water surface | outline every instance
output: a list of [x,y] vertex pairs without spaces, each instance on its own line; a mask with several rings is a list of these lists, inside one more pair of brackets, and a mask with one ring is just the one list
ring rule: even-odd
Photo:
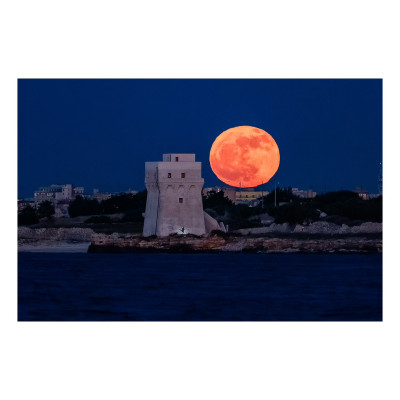
[[382,317],[382,254],[349,255],[335,254],[327,255],[305,254],[98,254],[60,253],[19,253],[18,282],[18,317],[20,321],[380,321]]

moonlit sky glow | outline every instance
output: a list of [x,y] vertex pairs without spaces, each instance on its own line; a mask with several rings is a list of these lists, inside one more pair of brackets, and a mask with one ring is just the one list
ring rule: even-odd
[[18,81],[18,197],[32,197],[36,188],[54,183],[73,183],[90,191],[94,188],[111,192],[144,189],[144,162],[162,160],[162,153],[195,153],[197,160],[203,162],[202,171],[206,186],[224,185],[212,171],[209,161],[210,149],[217,136],[231,127],[252,126],[260,128],[272,135],[280,149],[280,166],[273,178],[263,186],[263,190],[272,190],[275,184],[319,191],[350,189],[360,186],[373,193],[377,192],[379,164],[382,160],[382,81],[378,79],[318,80],[303,79],[227,80],[198,79],[190,80],[161,79],[135,80],[86,79],[58,80],[24,79]]

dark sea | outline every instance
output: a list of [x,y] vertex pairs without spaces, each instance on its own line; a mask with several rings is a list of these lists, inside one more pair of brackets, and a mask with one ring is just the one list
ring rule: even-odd
[[382,321],[382,254],[329,254],[132,254],[19,253],[18,270],[18,321]]

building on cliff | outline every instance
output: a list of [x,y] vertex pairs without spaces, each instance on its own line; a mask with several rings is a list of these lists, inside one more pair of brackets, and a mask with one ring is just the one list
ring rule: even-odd
[[34,207],[38,207],[41,202],[47,201],[51,202],[55,209],[55,217],[69,217],[68,210],[69,203],[74,200],[78,196],[84,196],[84,187],[75,187],[74,185],[70,184],[61,185],[57,184],[53,184],[47,187],[43,187],[39,189],[34,192]]
[[155,235],[161,237],[167,236],[173,233],[203,235],[215,229],[225,230],[219,223],[203,211],[202,199],[201,195],[204,181],[201,175],[201,162],[195,162],[195,154],[163,154],[163,162],[145,162],[145,182],[147,190],[147,197],[143,233],[145,237]]
[[38,190],[34,192],[34,200],[36,204],[38,204],[44,201],[49,201],[54,204],[65,201],[69,202],[75,199],[79,195],[83,195],[84,191],[84,187],[75,187],[71,184],[67,184],[63,185],[54,184],[47,187],[43,187]]

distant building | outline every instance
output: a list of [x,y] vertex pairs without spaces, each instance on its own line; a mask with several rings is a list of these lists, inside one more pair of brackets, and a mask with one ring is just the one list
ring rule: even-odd
[[292,194],[298,197],[303,198],[312,198],[316,197],[317,193],[316,192],[311,190],[312,189],[306,190],[301,190],[297,188],[292,188]]
[[368,193],[366,199],[367,200],[371,199],[376,198],[382,195],[382,193],[378,194],[380,193],[376,194]]
[[50,201],[54,205],[55,211],[55,217],[69,217],[68,211],[69,203],[74,200],[78,196],[84,196],[84,187],[75,187],[71,184],[67,184],[63,185],[54,184],[47,187],[43,187],[38,190],[34,192],[34,203],[36,208],[42,201]]
[[232,201],[234,204],[236,201],[236,188],[225,187],[223,190],[226,197]]
[[61,193],[62,191],[62,186],[60,185],[52,185],[48,187],[43,187],[34,192],[34,199],[35,203],[39,203],[44,201],[48,201],[55,202],[56,198],[56,193]]
[[84,196],[84,187],[77,187],[73,188],[74,195],[76,196],[81,195],[79,196]]
[[30,206],[34,208],[35,206],[35,202],[34,200],[20,199],[18,201],[18,212],[22,211],[25,208],[29,206]]
[[65,202],[69,202],[75,199],[76,195],[83,195],[84,191],[83,187],[75,187],[71,184],[67,184],[63,185],[54,184],[47,187],[43,187],[38,190],[34,192],[34,200],[36,204],[38,204],[44,201],[49,201],[55,204]]
[[241,204],[256,205],[261,198],[269,194],[269,192],[265,191],[250,191],[242,190],[240,191],[236,191],[236,199],[235,204]]
[[93,194],[91,197],[99,202],[106,200],[112,197],[112,194],[110,193],[101,193],[100,194],[99,189],[93,189]]
[[382,195],[382,193],[375,194],[371,193],[370,193],[361,187],[356,187],[356,189],[354,190],[359,196],[361,198],[364,200],[368,200],[371,199],[376,198]]
[[365,190],[361,187],[357,187],[355,190],[355,191],[359,196],[360,197],[365,200],[368,198],[368,191]]
[[[92,195],[86,196],[89,198],[97,200],[99,202],[106,200],[107,200],[113,196],[117,196],[123,194],[121,193],[123,192],[112,192],[114,193],[106,192],[100,192],[98,188],[95,188]],[[126,194],[136,195],[139,191],[129,189],[123,193]]]
[[222,187],[217,186],[213,187],[208,187],[203,189],[203,195],[207,195],[209,192],[213,191],[218,192],[223,191],[225,196],[229,199],[235,204],[240,204],[255,205],[261,197],[268,195],[270,193],[267,191],[256,191],[249,189],[243,189],[239,191],[234,187]]

